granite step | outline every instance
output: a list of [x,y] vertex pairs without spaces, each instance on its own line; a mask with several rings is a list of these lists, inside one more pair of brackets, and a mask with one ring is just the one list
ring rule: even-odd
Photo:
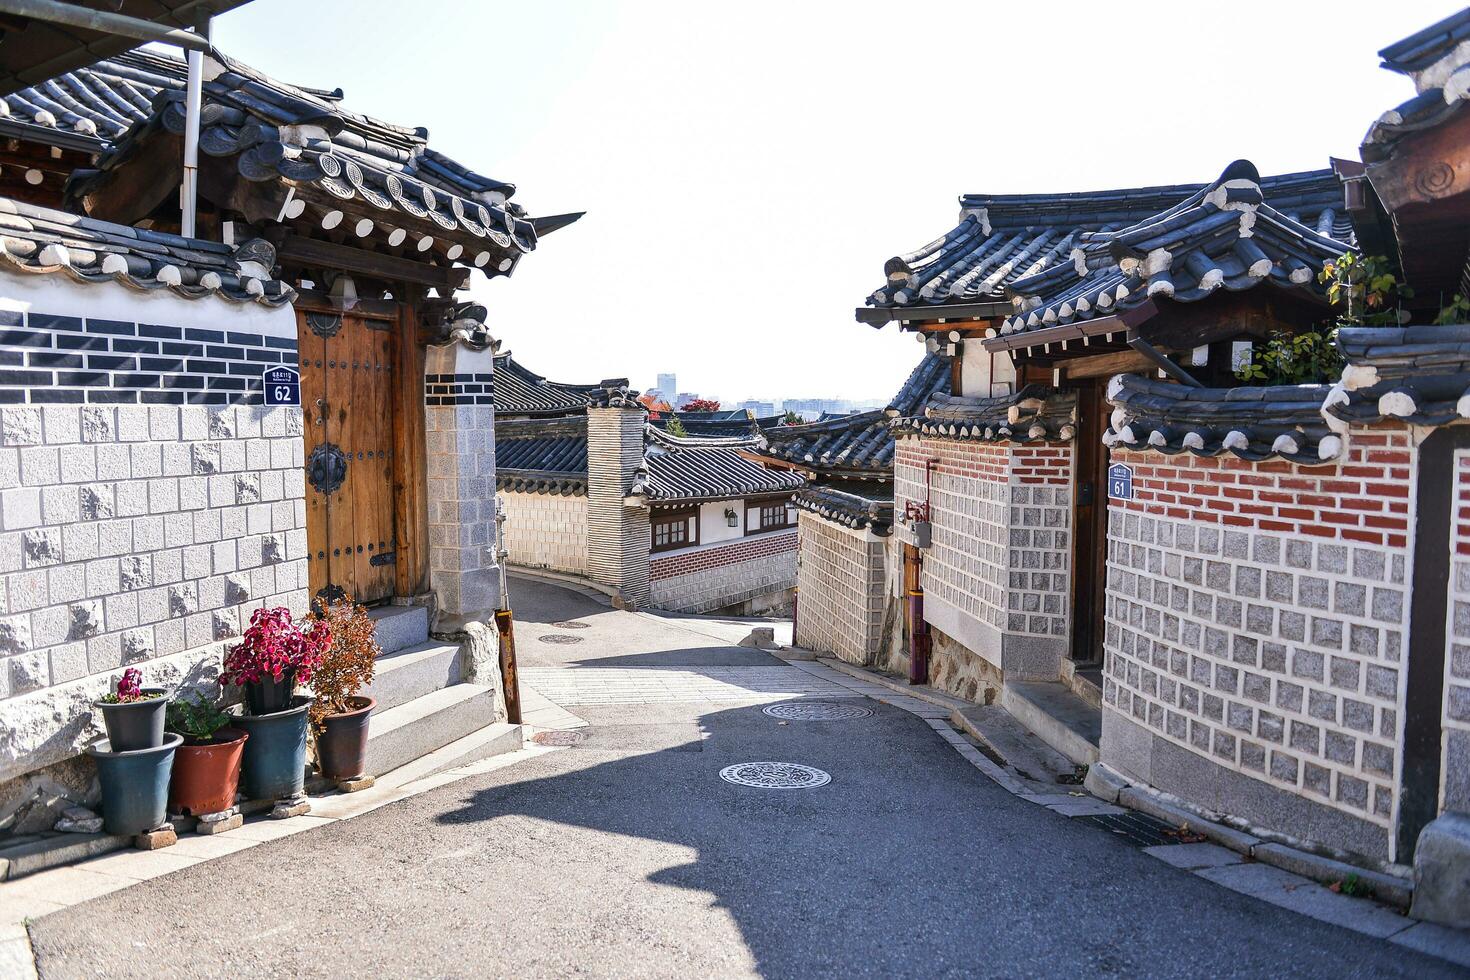
[[429,638],[428,608],[424,606],[397,606],[389,605],[368,610],[369,614],[376,624],[375,638],[383,654],[390,654],[426,643]]
[[495,722],[495,690],[488,686],[460,683],[425,694],[403,704],[373,714],[369,732],[366,774],[378,776],[406,765]]
[[1092,765],[1098,761],[1101,732],[1101,710],[1058,682],[1016,682],[1003,684],[1001,705],[1022,724],[1058,752],[1078,765]]
[[1064,792],[1058,787],[1065,782],[1075,782],[1075,764],[1018,721],[1004,708],[996,704],[955,709],[950,720],[953,725],[979,743],[1018,777],[1033,784],[1030,788],[1035,793],[1053,793]]
[[520,750],[524,745],[524,726],[503,722],[497,722],[476,730],[377,778],[377,786],[397,787],[433,774],[499,755]]
[[455,685],[461,680],[460,663],[460,649],[458,645],[429,642],[380,656],[376,661],[374,681],[362,692],[378,700],[377,711],[383,712],[407,703],[421,696]]

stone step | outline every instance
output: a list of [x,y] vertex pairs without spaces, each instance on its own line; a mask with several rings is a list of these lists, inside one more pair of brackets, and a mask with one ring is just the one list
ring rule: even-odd
[[381,656],[376,660],[374,681],[362,693],[377,699],[379,713],[400,706],[426,694],[457,684],[461,680],[459,645],[429,642]]
[[498,722],[479,729],[379,777],[376,784],[381,787],[397,787],[427,776],[495,756],[520,750],[524,745],[524,726]]
[[1001,705],[1022,724],[1058,752],[1078,765],[1090,765],[1098,762],[1101,731],[1101,710],[1077,695],[1059,682],[1016,682],[1003,684]]
[[1066,686],[1085,701],[1100,710],[1102,702],[1102,671],[1100,667],[1089,666],[1074,669],[1068,673],[1065,679]]
[[394,606],[390,605],[369,610],[369,614],[376,624],[375,638],[384,655],[424,644],[429,640],[428,608],[424,606]]
[[1064,780],[1075,781],[1075,764],[1044,741],[997,703],[957,709],[951,715],[951,723],[989,750],[1020,778],[1034,783],[1033,792],[1057,793]]
[[449,687],[422,695],[408,702],[373,715],[369,734],[366,774],[378,776],[405,765],[495,722],[495,693],[492,687],[472,684],[456,684]]
[[29,839],[0,848],[0,880],[14,879],[132,846],[132,835],[54,833],[31,835]]

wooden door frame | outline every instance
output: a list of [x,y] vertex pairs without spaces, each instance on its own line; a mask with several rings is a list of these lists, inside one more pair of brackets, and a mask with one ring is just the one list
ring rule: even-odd
[[1089,378],[1071,382],[1077,394],[1077,431],[1074,440],[1074,456],[1070,600],[1072,625],[1069,657],[1078,664],[1100,664],[1103,658],[1102,646],[1106,610],[1108,497],[1106,477],[1110,455],[1101,440],[1108,415],[1105,394],[1106,378]]
[[[390,354],[393,365],[393,458],[401,462],[394,472],[393,495],[396,541],[394,597],[411,598],[429,592],[428,504],[424,382],[426,349],[418,335],[418,310],[414,302],[382,303],[344,303],[317,293],[293,303],[296,313],[327,313],[390,322]],[[310,425],[310,408],[303,397],[303,428]]]

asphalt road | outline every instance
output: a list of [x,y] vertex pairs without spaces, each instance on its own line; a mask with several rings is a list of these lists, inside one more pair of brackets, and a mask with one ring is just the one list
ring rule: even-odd
[[[1452,969],[1436,960],[1255,901],[1163,864],[1107,833],[1013,798],[958,757],[918,718],[869,700],[874,716],[853,721],[780,723],[755,705],[634,705],[576,709],[591,722],[586,743],[451,785],[355,818],[175,873],[41,919],[31,932],[42,977],[643,976],[1321,976],[1449,976]],[[621,664],[646,652],[687,658],[762,657],[673,625],[645,652],[647,620],[551,597],[544,608],[522,606],[528,636],[539,622],[580,616],[601,622],[580,647]],[[831,783],[815,789],[778,791],[733,786],[718,777],[727,764],[769,760],[802,763],[831,773]]]

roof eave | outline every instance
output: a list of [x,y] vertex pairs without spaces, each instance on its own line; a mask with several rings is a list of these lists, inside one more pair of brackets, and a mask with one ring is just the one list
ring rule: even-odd
[[989,301],[980,303],[903,307],[860,307],[855,310],[855,320],[878,329],[891,322],[900,323],[959,320],[983,320],[1014,315],[1014,306],[1008,301]]

